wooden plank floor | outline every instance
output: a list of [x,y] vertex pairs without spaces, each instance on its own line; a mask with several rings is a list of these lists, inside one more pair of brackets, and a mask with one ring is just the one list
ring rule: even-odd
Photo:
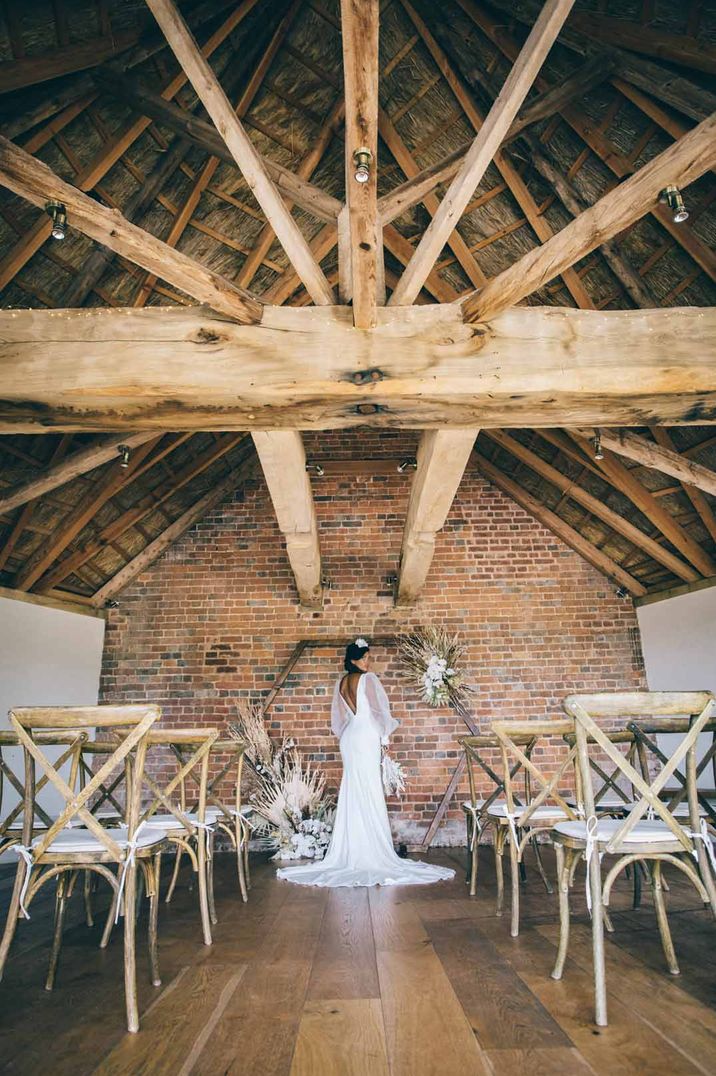
[[[649,893],[639,911],[631,911],[629,883],[624,880],[613,897],[614,935],[607,940],[610,1027],[598,1030],[593,1024],[590,936],[581,878],[574,890],[575,920],[564,981],[549,978],[558,934],[555,898],[548,896],[528,862],[528,881],[522,891],[522,936],[510,939],[508,918],[494,918],[494,875],[491,849],[484,850],[478,898],[469,899],[464,881],[464,856],[458,851],[437,851],[429,858],[459,870],[454,881],[427,887],[313,890],[276,881],[273,865],[256,862],[249,904],[238,898],[233,857],[217,855],[217,924],[213,947],[202,945],[195,893],[186,874],[173,903],[160,909],[161,988],[150,987],[144,941],[145,915],[140,926],[139,972],[141,1031],[134,1037],[125,1033],[119,931],[106,952],[97,949],[103,916],[91,930],[84,925],[80,893],[72,899],[57,985],[52,994],[43,990],[53,907],[51,893],[33,905],[31,922],[21,923],[0,993],[0,1072],[164,1076],[482,1076],[582,1076],[675,1075],[716,1073],[716,925],[687,885],[671,873],[670,920],[683,974],[677,979],[666,974]],[[6,908],[13,872],[0,867],[0,903]]]

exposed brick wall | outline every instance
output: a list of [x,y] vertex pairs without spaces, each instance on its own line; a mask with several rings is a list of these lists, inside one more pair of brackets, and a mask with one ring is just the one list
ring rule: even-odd
[[[396,573],[411,477],[384,463],[371,474],[329,474],[313,480],[325,574],[332,584],[321,613],[299,611],[293,580],[264,480],[257,477],[195,527],[120,595],[120,607],[109,612],[101,690],[103,701],[154,701],[161,704],[167,725],[219,724],[234,718],[236,697],[264,695],[300,638],[388,635],[431,622],[461,631],[469,650],[477,720],[485,730],[494,718],[557,716],[561,699],[572,691],[625,689],[646,686],[633,639],[637,621],[630,602],[617,599],[614,586],[472,469],[465,475],[443,532],[439,536],[430,576],[418,605],[408,610],[395,609],[386,576]],[[402,727],[394,735],[394,752],[408,770],[409,788],[403,802],[389,805],[395,832],[414,834],[428,823],[450,778],[458,757],[455,740],[466,728],[451,712],[421,706],[416,690],[402,679],[394,652],[376,650],[374,658]],[[318,650],[302,658],[272,708],[273,735],[295,735],[306,752],[328,770],[330,786],[337,787],[341,760],[330,732],[330,694],[343,657],[335,650]],[[398,458],[416,453],[416,436],[400,432],[358,431],[305,436],[308,459]],[[461,811],[453,804],[449,833],[461,833]]]

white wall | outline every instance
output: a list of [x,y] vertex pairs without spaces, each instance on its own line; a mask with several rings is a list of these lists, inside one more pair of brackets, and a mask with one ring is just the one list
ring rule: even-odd
[[[637,610],[648,686],[652,690],[710,690],[716,693],[716,586],[640,606]],[[714,788],[713,770],[709,765],[699,780],[700,786]],[[711,738],[709,734],[700,738],[700,755],[706,750]],[[668,754],[673,737],[663,737],[662,749]]]
[[[97,704],[105,624],[104,619],[0,596],[0,730],[9,728],[8,711],[14,706],[55,705],[92,705]],[[23,776],[22,750],[13,748],[2,752],[16,774]],[[38,799],[48,811],[57,811],[61,799],[56,792],[43,790]],[[18,802],[17,797],[5,781],[2,811]]]

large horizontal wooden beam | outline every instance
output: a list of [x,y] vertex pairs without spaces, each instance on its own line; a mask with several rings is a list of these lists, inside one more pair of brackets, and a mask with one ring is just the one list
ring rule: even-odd
[[12,142],[0,135],[0,184],[42,209],[51,201],[59,201],[66,207],[69,227],[78,230],[177,287],[200,302],[208,304],[218,312],[245,323],[259,321],[263,305],[249,293],[130,222],[118,211],[105,206],[60,178],[43,162],[33,157]]
[[93,67],[114,57],[135,43],[140,35],[140,30],[131,30],[52,48],[48,52],[0,62],[0,95]]
[[78,311],[0,310],[0,432],[151,430],[329,429],[369,424],[386,427],[433,428],[442,426],[525,427],[697,424],[716,423],[716,308],[674,308],[651,311],[584,311],[556,308],[515,308],[482,324],[465,324],[456,304],[378,309],[378,326],[370,332],[355,331],[349,307],[317,308],[265,307],[261,325],[243,326],[200,309],[86,309]]
[[685,187],[716,165],[716,112],[653,159],[630,178],[608,193],[539,248],[533,249],[462,303],[466,320],[486,319],[517,303],[538,289],[657,206],[660,193],[670,183]]

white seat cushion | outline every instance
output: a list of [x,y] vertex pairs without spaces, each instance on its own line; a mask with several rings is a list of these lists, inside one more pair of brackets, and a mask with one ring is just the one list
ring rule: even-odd
[[[556,818],[558,819],[567,817],[565,812],[559,806],[546,804],[538,807],[534,810],[527,821],[527,825],[540,821]],[[499,818],[506,818],[508,813],[508,806],[503,800],[492,804],[488,809],[488,815]],[[521,813],[527,808],[515,805],[515,813]]]
[[[254,809],[252,805],[241,805],[239,813],[243,816],[247,816],[254,812]],[[231,808],[229,812],[233,815],[237,814],[236,808]]]
[[[663,821],[643,819],[635,825],[625,839],[623,843],[663,843],[668,842],[679,843]],[[586,824],[583,820],[559,822],[554,828],[555,832],[571,838],[586,842],[587,833]],[[601,841],[608,842],[623,824],[623,820],[602,818],[598,820],[595,836]]]
[[[59,854],[80,852],[101,853],[108,851],[106,846],[87,829],[77,828],[61,830],[51,843],[46,852],[50,854]],[[146,848],[162,842],[165,838],[165,832],[160,828],[147,826],[142,827],[137,839],[137,845],[139,849]],[[127,827],[120,827],[111,831],[111,837],[122,849],[128,845]],[[32,847],[36,847],[40,842],[42,838],[38,837],[33,840]]]
[[[683,801],[676,806],[672,812],[674,818],[683,819],[688,819],[690,816],[689,806],[687,801]],[[700,802],[698,805],[698,813],[699,817],[706,817],[708,813],[705,807]],[[708,801],[712,808],[716,808],[716,801],[710,800]]]
[[486,801],[483,799],[479,799],[473,804],[469,801],[463,802],[462,807],[465,810],[470,812],[474,809],[478,810],[482,808]]
[[[165,830],[178,830],[184,828],[179,819],[174,815],[169,812],[165,814],[154,814],[148,820],[148,825],[159,827]],[[213,824],[222,813],[217,807],[207,807],[205,811],[205,824]],[[191,823],[196,824],[199,820],[199,816],[197,812],[186,812],[185,816]]]
[[[623,809],[630,810],[634,805],[634,800],[630,798],[626,801],[613,792],[607,792],[601,797],[596,805],[596,810],[610,810]],[[565,800],[570,806],[575,808],[578,806],[576,798],[567,796]]]

